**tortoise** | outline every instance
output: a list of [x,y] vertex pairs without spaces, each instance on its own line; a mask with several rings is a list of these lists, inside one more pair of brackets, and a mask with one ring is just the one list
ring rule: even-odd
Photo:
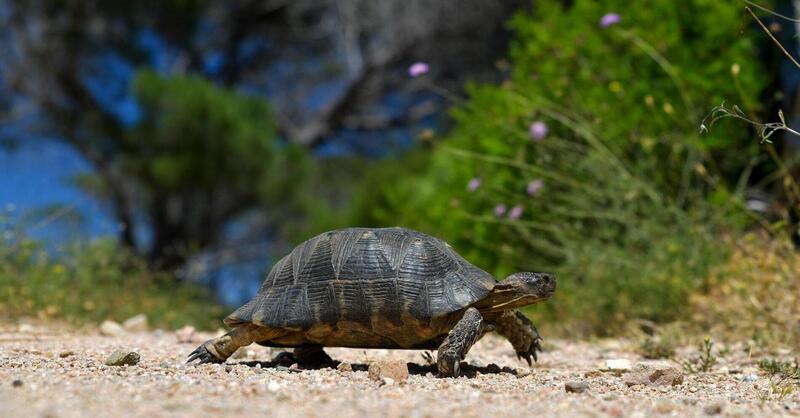
[[518,308],[546,300],[555,292],[556,280],[553,274],[523,272],[512,274],[502,281],[468,262],[442,240],[417,231],[395,227],[391,228],[348,228],[323,233],[302,243],[274,265],[254,298],[226,317],[223,322],[232,329],[228,334],[205,342],[189,355],[188,362],[222,363],[239,348],[253,343],[273,347],[294,347],[292,356],[301,364],[333,363],[322,347],[336,347],[439,350],[436,363],[440,376],[458,376],[460,363],[474,343],[488,332],[495,331],[510,341],[519,358],[536,361],[541,338],[535,326]]

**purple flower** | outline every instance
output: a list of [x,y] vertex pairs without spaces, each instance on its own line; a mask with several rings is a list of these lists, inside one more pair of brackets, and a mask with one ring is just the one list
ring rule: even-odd
[[514,205],[516,206],[512,207],[508,214],[508,217],[513,220],[518,220],[521,216],[523,212],[523,207],[520,205]]
[[537,179],[529,182],[526,187],[526,192],[527,192],[529,196],[534,196],[543,188],[544,184],[543,180],[541,179]]
[[413,64],[408,68],[408,74],[412,77],[417,77],[426,74],[430,69],[428,64],[423,62],[417,62]]
[[507,206],[504,204],[497,204],[494,209],[494,213],[497,217],[501,217],[505,214],[507,210]]
[[606,28],[616,24],[621,21],[621,17],[619,14],[611,12],[611,13],[604,14],[600,20],[600,25],[602,28]]
[[530,125],[529,130],[529,134],[534,141],[540,141],[544,139],[547,135],[548,131],[548,127],[544,122],[540,121],[536,121]]
[[473,178],[468,182],[467,189],[469,192],[473,192],[478,189],[481,185],[481,179],[479,178]]

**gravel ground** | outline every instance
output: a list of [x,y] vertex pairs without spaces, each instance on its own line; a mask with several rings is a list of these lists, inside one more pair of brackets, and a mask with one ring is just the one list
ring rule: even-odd
[[[682,383],[672,386],[626,385],[624,373],[602,370],[607,359],[628,359],[634,365],[651,365],[631,350],[632,344],[617,339],[594,342],[546,341],[546,351],[532,368],[516,359],[508,343],[490,334],[474,347],[467,358],[466,375],[458,378],[436,378],[418,351],[327,349],[332,358],[352,363],[354,372],[333,369],[299,370],[275,366],[268,361],[277,351],[255,346],[240,350],[226,365],[185,365],[185,357],[201,342],[212,336],[161,331],[130,333],[111,338],[92,331],[61,331],[47,327],[0,325],[0,417],[140,416],[145,417],[281,416],[338,417],[360,416],[413,417],[610,416],[614,417],[675,416],[800,416],[800,395],[796,381],[785,386],[790,393],[782,395],[772,379],[759,370],[755,361],[736,348],[723,357],[711,373],[683,374]],[[395,358],[413,363],[408,381],[388,384],[368,378],[367,364]],[[138,365],[115,367],[103,363],[116,350],[135,351],[142,357]],[[566,385],[579,387],[587,385],[582,393],[566,392]]]

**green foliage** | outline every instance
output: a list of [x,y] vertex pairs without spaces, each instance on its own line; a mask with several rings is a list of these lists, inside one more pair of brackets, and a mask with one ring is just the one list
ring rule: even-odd
[[217,329],[225,312],[203,289],[194,285],[177,283],[174,279],[151,273],[142,261],[129,253],[112,240],[100,240],[85,244],[68,246],[53,258],[36,242],[29,240],[17,242],[0,241],[0,317],[15,319],[23,317],[37,317],[41,319],[63,319],[75,324],[96,323],[106,319],[121,321],[140,313],[145,313],[152,325],[172,329],[188,324],[207,329]]
[[[145,214],[154,233],[153,247],[149,249],[148,256],[155,266],[167,268],[179,266],[188,255],[215,242],[225,224],[250,209],[261,208],[278,233],[293,220],[282,215],[278,223],[274,218],[287,213],[301,213],[304,207],[312,206],[305,188],[312,171],[309,157],[303,148],[279,141],[269,106],[263,99],[249,96],[218,86],[198,76],[182,75],[164,76],[148,70],[138,72],[132,84],[133,94],[142,108],[142,118],[117,138],[116,156],[110,169],[99,173],[103,177],[78,179],[81,185],[112,199],[118,214],[131,213],[137,210]],[[128,225],[136,220],[129,217],[120,221]]]
[[792,362],[775,359],[763,359],[759,362],[759,366],[769,377],[770,386],[759,395],[764,400],[775,398],[781,401],[790,396],[800,387],[800,365],[796,359]]
[[759,366],[762,370],[770,375],[777,375],[783,378],[792,379],[800,379],[800,364],[796,359],[792,362],[779,360],[774,358],[768,359],[764,358],[759,362]]
[[[659,321],[677,320],[686,312],[687,294],[701,288],[710,268],[726,259],[727,253],[717,242],[722,231],[745,223],[735,191],[728,185],[731,173],[737,172],[757,151],[749,133],[734,126],[721,126],[708,136],[700,136],[697,128],[706,109],[725,98],[740,97],[744,103],[754,103],[765,82],[750,37],[741,32],[740,4],[710,0],[633,2],[576,0],[571,8],[564,8],[561,1],[537,1],[534,14],[520,14],[511,22],[518,35],[511,52],[511,78],[499,86],[470,86],[470,99],[454,111],[455,128],[427,157],[427,169],[401,162],[395,171],[382,167],[368,182],[368,189],[379,183],[384,191],[359,207],[367,223],[416,227],[447,239],[471,261],[500,277],[519,270],[556,271],[560,287],[555,297],[536,312],[577,326],[579,331],[602,334],[621,329],[625,320],[638,317]],[[549,134],[541,141],[532,140],[528,127],[537,120],[549,126]],[[605,29],[598,25],[602,14],[619,10],[623,22]],[[520,219],[492,213],[498,204],[520,207]],[[466,187],[470,179],[480,179],[480,187],[471,193]],[[542,182],[542,189],[525,192],[532,181]]]
[[[184,190],[189,187],[213,190],[223,188],[242,190],[253,188],[254,184],[271,183],[269,179],[290,166],[288,159],[281,161],[282,154],[297,152],[296,148],[280,145],[275,139],[276,131],[268,104],[259,98],[243,96],[229,90],[218,88],[204,79],[194,76],[179,76],[165,77],[150,71],[141,71],[133,82],[134,94],[144,111],[143,119],[128,142],[127,166],[156,188],[169,192]],[[286,167],[275,167],[276,162]],[[266,190],[275,190],[269,187],[262,187]],[[275,169],[267,171],[265,167]]]
[[689,373],[709,372],[717,362],[718,358],[713,352],[713,348],[714,344],[710,337],[705,337],[703,341],[699,346],[697,355],[692,359],[687,361],[683,361],[682,364],[685,370]]

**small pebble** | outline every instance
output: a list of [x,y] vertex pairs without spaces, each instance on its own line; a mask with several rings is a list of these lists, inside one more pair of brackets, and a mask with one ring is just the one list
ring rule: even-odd
[[59,353],[59,357],[64,358],[74,355],[74,352],[72,351],[63,351]]
[[530,369],[524,368],[517,368],[514,370],[516,377],[521,378],[531,375],[532,371]]
[[123,322],[122,326],[126,331],[131,332],[144,332],[148,330],[148,320],[146,314],[139,314],[127,319]]
[[23,386],[23,384],[22,380],[17,379],[12,382],[12,386],[15,387],[19,387]]
[[140,359],[140,355],[135,352],[116,351],[110,355],[105,364],[108,366],[114,366],[135,365],[139,363]]
[[570,381],[565,383],[564,387],[566,392],[573,393],[581,393],[585,392],[588,388],[588,384],[583,381]]
[[632,364],[630,360],[626,359],[607,359],[603,364],[600,369],[611,371],[626,371],[632,369]]
[[368,370],[368,375],[371,380],[379,381],[383,378],[388,377],[397,382],[404,382],[408,380],[409,373],[407,363],[401,360],[389,360],[387,361],[382,361],[371,363]]
[[678,368],[663,362],[644,362],[639,364],[633,369],[624,375],[624,381],[627,386],[643,385],[652,386],[674,386],[683,383],[683,372]]
[[348,372],[353,372],[353,369],[351,364],[347,362],[341,362],[337,367],[338,371],[343,373]]
[[101,324],[99,329],[101,334],[105,336],[112,337],[119,337],[125,335],[125,331],[121,325],[115,322],[110,320],[106,320]]

